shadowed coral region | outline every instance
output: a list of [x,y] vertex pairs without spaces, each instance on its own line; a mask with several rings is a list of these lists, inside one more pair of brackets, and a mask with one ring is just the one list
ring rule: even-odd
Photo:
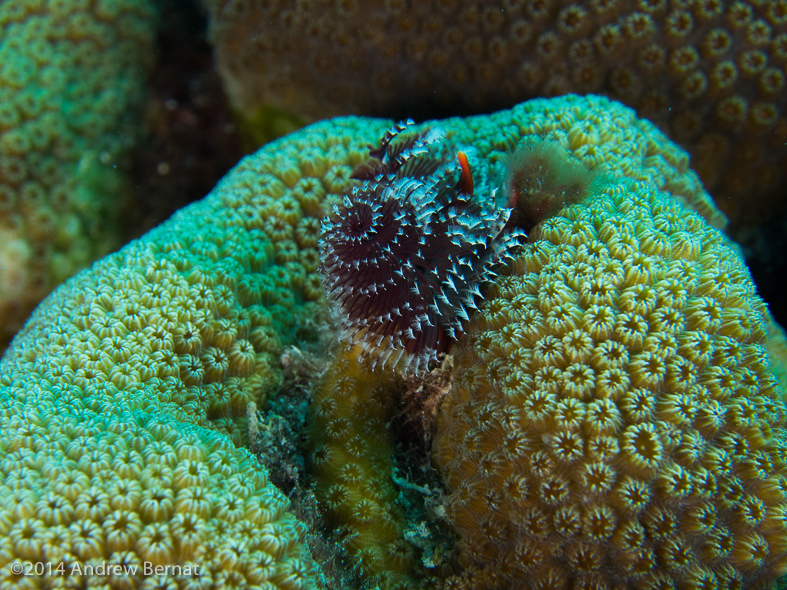
[[345,113],[397,117],[412,113],[422,116],[491,111],[531,98],[557,96],[571,92],[603,94],[620,101],[654,122],[691,153],[694,168],[731,220],[742,223],[748,215],[765,215],[784,193],[787,132],[785,70],[787,62],[787,2],[783,0],[445,0],[413,3],[395,0],[310,0],[294,4],[281,0],[268,2],[207,0],[218,67],[236,109],[250,117],[264,110],[280,109],[308,120]]
[[309,432],[312,451],[310,458],[317,494],[325,510],[327,522],[338,529],[343,548],[357,564],[361,578],[377,581],[385,587],[414,587],[415,567],[414,550],[403,538],[404,518],[402,508],[395,502],[399,492],[391,478],[394,441],[387,424],[394,412],[403,381],[392,375],[375,374],[359,360],[363,349],[357,345],[337,356],[315,390]]

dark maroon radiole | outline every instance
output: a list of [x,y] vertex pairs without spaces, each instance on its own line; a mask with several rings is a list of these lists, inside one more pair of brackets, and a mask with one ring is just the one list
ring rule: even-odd
[[445,163],[435,148],[442,135],[434,130],[401,135],[408,127],[399,125],[384,136],[380,147],[372,150],[370,160],[357,168],[354,177],[366,180],[336,205],[324,223],[321,244],[322,265],[328,294],[341,310],[345,337],[361,343],[373,366],[386,365],[412,374],[426,369],[459,333],[480,292],[479,285],[493,275],[492,268],[519,239],[520,233],[504,231],[509,209],[494,210],[490,203],[472,196],[473,184],[467,159],[460,151],[458,159]]

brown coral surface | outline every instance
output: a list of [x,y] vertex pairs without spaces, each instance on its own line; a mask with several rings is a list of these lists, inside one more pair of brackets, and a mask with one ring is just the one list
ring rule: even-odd
[[244,156],[240,141],[220,79],[213,66],[212,49],[207,42],[207,22],[198,5],[186,0],[158,0],[163,26],[158,28],[157,61],[147,81],[147,99],[144,119],[145,135],[132,149],[128,157],[128,173],[133,183],[133,202],[123,212],[123,236],[126,241],[135,238],[165,219],[177,210],[207,194],[221,177]]
[[771,201],[751,197],[778,197],[785,185],[782,171],[787,163],[787,134],[785,74],[787,59],[787,1],[783,0],[440,0],[424,2],[365,0],[313,0],[302,2],[243,0],[227,2],[208,0],[218,65],[234,106],[247,116],[257,116],[261,111],[293,113],[306,120],[343,113],[395,116],[489,111],[532,97],[594,92],[617,98],[657,124],[691,152],[694,167],[723,210],[734,220],[769,209]]

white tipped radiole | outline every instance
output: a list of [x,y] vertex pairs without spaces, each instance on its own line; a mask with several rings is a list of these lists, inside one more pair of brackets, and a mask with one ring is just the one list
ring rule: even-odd
[[471,193],[473,185],[468,169],[436,158],[430,145],[443,137],[442,133],[432,130],[398,138],[407,126],[399,125],[384,136],[381,147],[370,152],[372,160],[358,167],[352,177],[366,179],[343,198],[324,222],[320,249],[327,294],[341,312],[345,338],[360,342],[373,367],[384,367],[412,374],[426,369],[462,331],[462,323],[469,320],[471,311],[477,308],[475,299],[481,296],[480,284],[495,276],[492,269],[508,251],[519,243],[520,233],[503,231],[509,215],[494,208],[491,199],[475,199]]

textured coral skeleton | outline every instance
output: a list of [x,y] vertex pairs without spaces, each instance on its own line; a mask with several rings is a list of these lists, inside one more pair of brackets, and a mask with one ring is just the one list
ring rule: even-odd
[[438,358],[439,364],[427,373],[421,376],[412,376],[407,378],[407,389],[402,395],[401,406],[398,417],[403,421],[403,428],[411,432],[422,447],[426,450],[430,449],[433,425],[438,414],[444,397],[451,391],[454,367],[454,357],[448,353]]

